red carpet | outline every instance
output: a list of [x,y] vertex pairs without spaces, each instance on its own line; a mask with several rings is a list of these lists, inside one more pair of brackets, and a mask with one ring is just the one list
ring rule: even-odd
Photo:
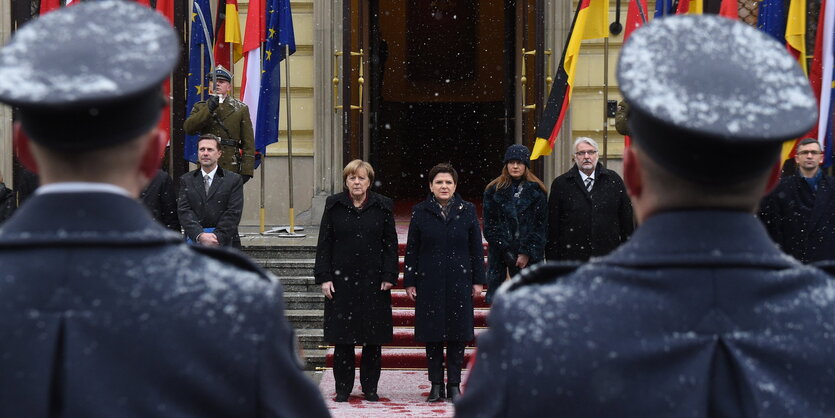
[[333,375],[329,371],[325,372],[320,384],[320,390],[333,417],[451,417],[454,413],[453,404],[447,401],[434,403],[424,402],[430,387],[426,371],[399,371],[383,370],[378,387],[379,402],[368,402],[363,399],[358,376],[355,380],[354,390],[348,402],[338,403],[333,400],[335,393]]

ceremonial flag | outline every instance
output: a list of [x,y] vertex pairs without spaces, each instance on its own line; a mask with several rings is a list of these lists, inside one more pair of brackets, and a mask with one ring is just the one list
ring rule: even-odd
[[[786,27],[785,36],[788,51],[797,59],[804,74],[808,76],[805,33],[806,33],[806,0],[791,0]],[[784,142],[781,151],[781,162],[785,162],[789,158],[793,157],[796,150],[796,144],[800,138]]]
[[678,7],[675,14],[703,14],[703,0],[679,0]]
[[763,0],[759,3],[758,10],[757,27],[770,35],[780,42],[781,44],[786,42],[785,37],[786,29],[787,11],[785,5],[785,0]]
[[[262,68],[258,106],[256,121],[254,126],[256,150],[264,156],[268,145],[278,141],[280,97],[280,62],[286,58],[285,46],[289,46],[289,54],[293,54],[296,50],[292,17],[289,0],[272,0],[267,12],[268,20]],[[289,94],[289,90],[284,93]]]
[[261,45],[266,39],[266,31],[265,10],[263,0],[249,0],[247,18],[243,42],[244,60],[244,72],[240,96],[242,101],[248,105],[253,128],[257,126],[256,121],[257,117],[261,78]]
[[226,19],[225,42],[232,44],[233,50],[233,64],[238,62],[243,56],[242,41],[240,25],[240,19],[238,13],[238,9],[237,0],[226,0]]
[[41,0],[39,14],[42,15],[51,11],[57,9],[61,7],[60,0]]
[[226,0],[219,0],[217,6],[217,13],[214,26],[215,30],[214,50],[215,64],[220,65],[228,69],[232,69],[232,63],[228,46],[225,42],[226,22]]
[[[189,70],[187,84],[187,105],[186,114],[190,114],[195,104],[208,96],[208,83],[205,76],[211,72],[211,59],[207,49],[212,47],[209,42],[212,38],[212,32],[211,22],[207,20],[209,39],[205,37],[203,24],[198,15],[196,8],[200,7],[204,17],[210,19],[211,15],[208,0],[194,0],[194,8],[191,12],[191,24],[189,54]],[[186,135],[184,149],[184,158],[192,162],[197,163],[197,135]]]
[[646,0],[629,0],[627,12],[626,22],[624,30],[623,41],[626,42],[626,41],[633,31],[645,23],[649,18],[649,13]]
[[722,0],[720,7],[719,15],[735,20],[739,20],[738,9],[738,0]]
[[[171,125],[170,104],[168,101],[162,112],[161,118],[158,126],[161,131],[165,132],[170,142],[171,134]],[[173,0],[157,0],[156,7],[157,12],[163,15],[173,25]],[[163,93],[166,98],[170,98],[170,79],[166,79],[163,83]]]
[[[218,7],[217,17],[215,26],[216,30],[216,38],[214,50],[216,65],[221,65],[228,69],[232,69],[234,65],[242,56],[242,41],[236,0],[220,0]],[[230,45],[233,51],[230,53]]]
[[673,4],[672,0],[656,0],[656,10],[654,16],[655,18],[661,17],[672,14],[676,11],[673,8]]
[[[817,132],[817,137],[824,152],[824,167],[830,167],[833,162],[833,105],[835,105],[835,76],[833,69],[835,62],[835,28],[835,0],[824,0],[821,5],[821,15],[825,16],[819,20],[818,30],[819,42],[821,49],[820,60],[817,55],[814,59],[819,59],[822,69],[820,87],[820,103],[819,122]],[[816,55],[818,48],[816,44]]]
[[791,0],[789,9],[785,35],[788,49],[798,61],[804,73],[808,76],[806,48],[805,44],[806,24],[806,0]]
[[542,155],[550,155],[569,105],[581,44],[583,40],[608,37],[608,22],[609,0],[580,0],[574,18],[555,79],[554,85],[551,91],[539,125],[536,130],[536,140],[532,153],[531,159],[535,160]]

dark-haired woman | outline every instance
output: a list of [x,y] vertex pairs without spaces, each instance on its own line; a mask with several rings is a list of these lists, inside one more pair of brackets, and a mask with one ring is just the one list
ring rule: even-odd
[[[450,164],[438,164],[429,171],[430,193],[426,200],[414,206],[407,239],[404,280],[408,296],[415,301],[415,340],[425,343],[431,387],[427,402],[437,402],[446,397],[454,401],[460,393],[461,372],[466,344],[474,338],[473,298],[482,292],[484,281],[484,266],[481,230],[474,205],[461,199],[455,192],[458,181],[458,174]],[[447,386],[444,392],[444,345],[446,345]]]
[[527,147],[518,144],[509,146],[506,152],[501,175],[488,184],[485,190],[483,202],[484,224],[484,236],[489,245],[488,254],[487,285],[487,301],[491,303],[497,289],[508,276],[513,276],[521,270],[543,260],[546,237],[547,209],[547,188],[529,169],[530,161],[530,153]]
[[314,270],[315,282],[319,284],[325,297],[324,340],[335,346],[333,363],[337,402],[346,402],[353,388],[355,373],[355,345],[362,345],[360,368],[360,381],[365,399],[369,401],[380,400],[377,392],[381,369],[381,344],[391,342],[393,333],[390,289],[396,283],[398,274],[397,243],[391,199],[369,190],[375,173],[369,163],[355,159],[344,168],[343,177],[347,191],[330,196],[326,201],[321,223]]

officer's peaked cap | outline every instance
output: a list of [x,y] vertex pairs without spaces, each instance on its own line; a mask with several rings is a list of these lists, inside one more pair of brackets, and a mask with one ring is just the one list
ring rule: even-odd
[[[218,80],[224,80],[228,82],[232,82],[232,76],[231,72],[221,65],[218,65],[215,70],[214,75]],[[208,73],[206,77],[210,80],[212,80],[212,73]]]
[[617,74],[621,90],[630,105],[629,124],[635,143],[653,160],[674,174],[686,179],[704,184],[739,181],[760,175],[777,162],[781,142],[800,137],[817,122],[817,103],[806,78],[795,60],[782,45],[766,34],[746,24],[719,16],[688,15],[660,18],[634,32],[622,49]]
[[158,121],[165,102],[161,92],[161,84],[171,72],[179,57],[179,45],[176,33],[165,18],[153,10],[130,1],[107,0],[94,2],[85,2],[51,12],[21,27],[0,51],[0,101],[20,108],[22,128],[33,141],[55,150],[90,150],[117,144],[135,138],[151,129]]

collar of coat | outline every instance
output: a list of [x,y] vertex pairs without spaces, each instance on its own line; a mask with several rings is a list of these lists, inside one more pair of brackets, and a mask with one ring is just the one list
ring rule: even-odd
[[536,200],[539,195],[545,195],[537,183],[528,181],[522,181],[520,185],[522,189],[518,201],[514,198],[513,187],[509,186],[501,189],[496,189],[496,186],[492,186],[493,192],[490,198],[503,207],[509,208],[515,205],[518,212],[521,212]]
[[[386,211],[393,213],[393,207],[390,199],[385,198],[381,195],[370,190],[368,190],[368,196],[364,208],[365,209],[369,208],[375,205]],[[326,203],[326,209],[330,209],[337,204],[340,204],[348,208],[355,208],[353,201],[349,195],[348,191],[344,191],[335,195],[335,199],[332,199]]]
[[648,218],[638,227],[628,241],[608,255],[595,260],[605,264],[647,268],[657,268],[675,266],[727,267],[732,266],[780,269],[801,266],[799,262],[781,252],[770,238],[760,220],[747,212],[724,210],[698,210],[672,210],[659,213]]
[[[193,175],[195,178],[199,178],[201,182],[202,182],[204,174],[202,170],[202,167],[198,167],[197,169],[192,171]],[[222,178],[225,176],[224,169],[218,165],[216,173],[214,178],[211,179],[214,185],[214,181],[217,177]]]
[[[595,168],[594,175],[594,179],[596,185],[599,179],[609,175],[612,171],[602,166],[602,163],[598,162]],[[569,178],[576,178],[581,179],[580,172],[578,165],[575,163],[572,167],[567,173]]]
[[154,243],[179,243],[183,241],[181,236],[166,229],[153,220],[148,210],[137,201],[128,197],[111,193],[93,192],[82,193],[53,193],[32,196],[0,229],[0,247],[8,245],[43,245],[50,244],[71,245],[116,244],[120,246],[143,245]]
[[[465,203],[458,193],[455,193],[448,204],[451,205],[447,220],[454,219],[458,214],[464,210]],[[443,220],[444,218],[441,213],[441,209],[439,203],[434,199],[434,195],[430,192],[424,202],[422,202],[424,209],[432,213],[440,219]]]

